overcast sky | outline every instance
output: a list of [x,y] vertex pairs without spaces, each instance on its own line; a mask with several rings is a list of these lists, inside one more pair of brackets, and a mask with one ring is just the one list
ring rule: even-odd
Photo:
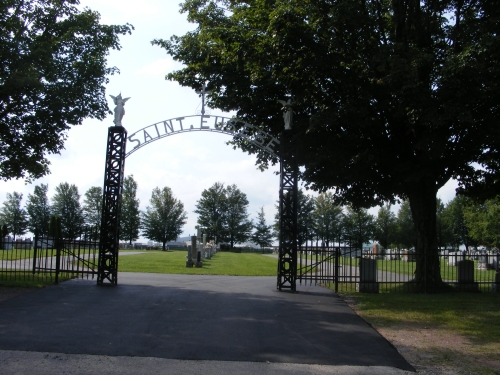
[[[122,50],[109,53],[108,65],[119,67],[121,74],[110,77],[107,92],[110,109],[115,108],[108,94],[132,98],[125,105],[126,113],[122,122],[129,135],[146,126],[163,120],[199,114],[202,99],[190,89],[164,79],[166,74],[183,66],[173,61],[161,48],[151,45],[151,40],[158,38],[168,39],[172,35],[182,35],[196,26],[186,21],[186,15],[179,13],[179,1],[145,0],[140,2],[128,0],[82,0],[81,4],[99,12],[103,24],[132,24],[135,28],[133,34],[121,37]],[[147,206],[153,188],[169,186],[176,197],[184,203],[188,216],[183,235],[194,234],[196,222],[195,205],[203,190],[218,182],[235,185],[248,196],[250,217],[255,218],[263,205],[268,224],[273,222],[279,190],[279,177],[274,173],[278,168],[273,168],[265,172],[258,171],[255,166],[255,158],[224,144],[230,139],[228,135],[204,132],[193,132],[180,134],[164,138],[145,146],[128,157],[125,164],[125,175],[133,174],[139,186],[138,196],[142,210]],[[51,174],[26,186],[23,180],[0,181],[0,202],[4,202],[6,193],[16,191],[24,194],[23,205],[36,184],[45,183],[49,185],[49,198],[53,195],[55,186],[62,182],[74,183],[82,196],[92,186],[103,186],[107,128],[113,125],[113,116],[108,116],[104,121],[84,120],[83,125],[70,129],[62,154],[49,157]],[[438,196],[446,203],[454,197],[455,182],[451,181],[439,191]],[[210,115],[232,116],[215,109],[210,109]],[[375,215],[377,208],[369,210]]]

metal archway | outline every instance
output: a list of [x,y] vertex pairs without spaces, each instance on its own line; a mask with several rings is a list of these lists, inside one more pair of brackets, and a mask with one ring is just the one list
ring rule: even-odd
[[163,138],[177,134],[189,132],[197,132],[201,131],[221,133],[246,139],[254,145],[260,148],[277,159],[276,147],[280,144],[279,140],[267,133],[257,129],[251,124],[231,118],[221,116],[203,115],[194,115],[169,119],[152,124],[141,129],[128,136],[128,140],[127,145],[132,146],[125,156],[126,157],[143,147],[153,142]]
[[[279,199],[280,229],[277,286],[279,290],[288,289],[295,291],[296,287],[297,241],[297,166],[291,148],[287,146],[290,140],[290,130],[283,131],[280,140],[256,128],[251,124],[227,117],[202,114],[198,115],[172,118],[149,125],[135,132],[127,137],[127,130],[122,125],[109,127],[107,145],[103,195],[103,203],[97,285],[117,285],[119,238],[121,203],[124,176],[125,158],[141,148],[157,140],[176,134],[198,131],[204,131],[220,133],[246,139],[255,146],[269,153],[272,157],[280,159],[280,190]],[[127,152],[127,146],[131,146],[131,150]]]

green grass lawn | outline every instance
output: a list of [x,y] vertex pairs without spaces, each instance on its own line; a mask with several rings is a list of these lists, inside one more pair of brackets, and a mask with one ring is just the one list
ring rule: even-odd
[[[49,276],[51,275],[40,273],[34,273],[36,274],[21,272],[23,271],[14,271],[10,272],[4,272],[0,273],[0,286],[9,287],[34,288],[41,288],[49,285],[53,285],[55,281],[55,275]],[[65,281],[70,279],[69,275],[62,273],[59,276],[59,282]]]
[[124,256],[119,258],[119,263],[118,267],[120,272],[139,272],[156,273],[179,274],[220,275],[249,276],[276,276],[277,268],[277,259],[272,257],[254,253],[240,253],[220,252],[216,254],[210,259],[203,259],[203,268],[189,268],[185,267],[187,251],[148,251],[141,254]]
[[363,315],[373,321],[378,325],[392,325],[402,322],[422,323],[431,326],[441,326],[469,337],[475,342],[484,344],[493,343],[500,343],[500,295],[493,293],[454,293],[432,294],[394,293],[368,294],[352,293],[351,295],[360,301],[359,308]]
[[370,294],[357,293],[351,290],[343,295],[356,301],[355,310],[368,322],[376,328],[388,327],[393,329],[404,328],[411,331],[426,327],[461,335],[471,344],[466,352],[434,348],[431,341],[428,348],[419,349],[419,355],[427,365],[444,365],[457,370],[456,374],[472,374],[491,375],[500,373],[490,364],[496,362],[499,366],[498,355],[500,348],[500,295],[495,293],[462,293],[426,294],[403,293],[394,290],[390,293]]

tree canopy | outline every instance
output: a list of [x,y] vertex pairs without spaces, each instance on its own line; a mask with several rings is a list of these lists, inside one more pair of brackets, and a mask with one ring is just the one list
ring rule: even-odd
[[464,218],[469,231],[470,237],[477,243],[483,246],[492,247],[496,247],[497,251],[500,247],[500,196],[487,200],[481,203],[475,202],[470,202],[470,204],[464,208]]
[[130,244],[139,238],[140,220],[139,200],[137,197],[137,193],[138,185],[133,176],[131,175],[126,177],[125,176],[122,197],[121,215],[120,224],[120,239],[122,240],[129,241]]
[[49,173],[47,155],[57,153],[63,148],[67,130],[72,125],[79,125],[88,117],[102,120],[109,111],[105,95],[105,85],[108,81],[107,76],[117,72],[117,67],[107,67],[106,58],[110,49],[120,49],[119,36],[132,32],[132,25],[101,25],[99,14],[87,8],[78,10],[79,0],[3,0],[0,12],[0,179],[21,178],[34,179]]
[[157,187],[153,189],[150,201],[150,206],[146,207],[146,211],[142,213],[142,223],[143,235],[147,238],[156,241],[161,242],[163,251],[166,251],[166,243],[176,239],[182,232],[182,228],[187,220],[187,215],[184,209],[183,203],[174,196],[172,191],[169,187],[165,187],[161,190]]
[[20,193],[14,192],[12,194],[8,192],[6,196],[7,200],[3,202],[3,206],[0,210],[0,221],[8,228],[8,232],[13,234],[14,240],[16,237],[16,235],[21,235],[25,234],[28,228],[28,219],[26,211],[21,206],[21,202],[24,195]]
[[28,216],[28,228],[33,234],[40,235],[48,235],[48,230],[51,210],[47,194],[48,192],[48,184],[41,184],[34,187],[34,191],[33,194],[29,194],[27,198],[26,209]]
[[250,239],[253,226],[252,221],[248,219],[248,208],[249,202],[245,193],[244,193],[234,184],[226,187],[227,210],[226,215],[226,230],[227,236],[226,240],[230,243],[231,248],[233,248],[234,244],[246,242]]
[[91,187],[85,192],[84,197],[82,209],[86,225],[96,227],[100,226],[102,217],[102,199],[103,197],[102,188],[98,186]]
[[381,206],[377,214],[374,224],[374,231],[373,235],[374,239],[378,241],[384,250],[388,249],[391,244],[395,243],[396,236],[397,230],[397,223],[396,216],[391,210],[391,205],[390,204]]
[[[441,285],[436,230],[436,192],[451,178],[455,178],[463,190],[498,192],[500,169],[499,157],[500,73],[500,9],[495,2],[483,0],[395,0],[370,0],[366,1],[332,0],[305,1],[297,0],[252,0],[244,2],[224,0],[187,0],[180,6],[190,21],[199,25],[196,29],[183,35],[155,41],[177,60],[185,64],[185,68],[169,74],[167,78],[196,89],[208,82],[210,106],[237,113],[237,117],[275,135],[283,130],[283,115],[277,99],[293,98],[293,120],[294,146],[301,169],[301,177],[314,189],[322,191],[334,187],[336,200],[366,207],[408,197],[415,226],[417,255],[416,280],[429,291],[438,289]],[[253,147],[244,137],[235,137],[233,142],[246,151],[257,153],[259,162],[266,165],[269,156]]]
[[209,188],[202,191],[200,200],[197,201],[195,210],[194,211],[198,216],[197,223],[203,227],[208,240],[213,240],[217,243],[222,241],[226,238],[225,223],[225,217],[227,209],[225,190],[224,183],[216,182]]
[[251,236],[252,242],[258,245],[262,248],[272,245],[273,234],[272,233],[272,225],[267,225],[265,217],[264,208],[265,207],[261,207],[260,212],[259,210],[256,223],[254,226],[254,231]]
[[333,246],[336,241],[340,243],[344,230],[343,222],[344,216],[341,207],[335,203],[332,192],[321,193],[315,200],[315,208],[312,216],[314,220],[315,235],[327,246]]
[[84,224],[84,216],[80,201],[80,195],[76,185],[63,182],[56,186],[54,196],[52,197],[51,214],[60,218],[61,235],[67,239],[75,239],[80,235]]
[[348,206],[343,220],[344,224],[344,241],[352,247],[359,249],[363,249],[363,245],[368,242],[373,238],[374,226],[374,217],[365,209],[349,206]]
[[250,239],[253,226],[252,222],[248,218],[248,207],[249,203],[246,194],[241,191],[235,184],[224,187],[223,183],[217,182],[209,188],[203,191],[202,196],[196,205],[196,209],[194,212],[198,214],[197,223],[203,227],[208,239],[214,240],[218,243],[225,242],[229,243],[232,249],[235,244],[242,243]]

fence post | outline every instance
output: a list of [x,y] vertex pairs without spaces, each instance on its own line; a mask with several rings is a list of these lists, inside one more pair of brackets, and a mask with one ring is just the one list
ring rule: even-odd
[[39,234],[35,233],[34,238],[33,255],[33,266],[32,273],[35,274],[36,272],[36,267],[37,251],[38,235]]
[[56,246],[56,259],[55,284],[59,283],[58,282],[58,278],[60,270],[60,254],[61,256],[60,242],[61,242],[59,237],[57,237],[55,238]]
[[340,248],[336,248],[335,251],[335,270],[334,274],[335,288],[335,293],[338,293],[338,280],[339,266]]

